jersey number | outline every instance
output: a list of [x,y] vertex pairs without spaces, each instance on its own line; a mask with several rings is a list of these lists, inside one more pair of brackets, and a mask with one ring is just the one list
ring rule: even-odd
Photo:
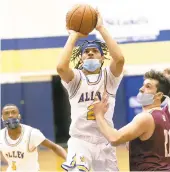
[[87,120],[95,120],[96,119],[94,113],[92,109],[93,107],[93,105],[90,105],[88,108],[87,116]]
[[165,157],[170,157],[170,130],[168,131],[169,130],[164,130],[165,142]]
[[12,170],[16,170],[17,169],[16,166],[16,162],[14,161],[12,161]]
[[[96,120],[93,110],[93,105],[92,105],[88,106],[87,110],[88,108],[87,116],[87,120]],[[101,96],[100,92],[96,92],[96,94],[94,98],[94,102],[99,101],[97,100],[101,100]]]

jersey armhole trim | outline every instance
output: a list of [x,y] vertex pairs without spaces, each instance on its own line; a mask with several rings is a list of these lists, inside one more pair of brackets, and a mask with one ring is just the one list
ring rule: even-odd
[[80,87],[82,80],[82,76],[80,71],[78,70],[79,71],[80,79],[75,90],[74,91],[72,95],[70,95],[69,99],[72,99],[76,94]]
[[107,71],[105,67],[104,74],[104,87],[106,91],[106,93],[110,95],[112,97],[116,97],[116,94],[109,93],[107,89],[107,78],[108,74],[107,76]]
[[32,150],[30,150],[29,144],[30,146],[31,135],[33,128],[31,128],[28,135],[28,143],[27,148],[28,152],[33,152],[36,148]]

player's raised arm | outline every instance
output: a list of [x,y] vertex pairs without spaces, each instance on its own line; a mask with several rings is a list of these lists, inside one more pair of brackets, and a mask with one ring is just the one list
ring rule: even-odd
[[118,45],[115,40],[112,39],[112,37],[105,27],[104,27],[102,18],[99,12],[97,10],[98,16],[98,21],[96,26],[96,30],[99,31],[99,32],[103,38],[107,45],[109,50],[110,55],[112,58],[111,64],[110,65],[110,69],[113,75],[117,77],[121,74],[123,69],[124,63],[125,60],[123,55]]
[[70,81],[74,78],[74,74],[72,70],[69,66],[70,60],[72,53],[74,47],[77,40],[82,37],[83,37],[87,36],[80,33],[73,31],[69,31],[70,34],[66,43],[62,51],[58,57],[59,61],[57,65],[57,71],[60,76],[62,79],[63,80],[68,83]]

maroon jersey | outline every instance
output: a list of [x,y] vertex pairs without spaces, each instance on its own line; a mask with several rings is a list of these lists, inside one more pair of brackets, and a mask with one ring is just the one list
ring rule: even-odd
[[167,116],[169,119],[170,121],[170,113],[168,107],[168,105],[166,105],[163,109],[163,110],[167,115]]
[[153,117],[155,124],[155,129],[153,134],[148,140],[144,141],[142,141],[138,138],[130,142],[129,147],[129,152],[130,170],[133,171],[166,171],[170,172],[170,123],[169,119],[164,111],[160,110],[155,110],[150,113]]

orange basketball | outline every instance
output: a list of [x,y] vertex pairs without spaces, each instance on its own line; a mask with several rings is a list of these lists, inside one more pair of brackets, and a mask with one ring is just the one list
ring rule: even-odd
[[73,30],[79,32],[83,34],[87,34],[91,32],[96,26],[97,22],[97,14],[95,9],[89,5],[85,4],[77,4],[79,5],[75,5],[70,11],[69,10],[66,16],[66,25],[69,30]]

